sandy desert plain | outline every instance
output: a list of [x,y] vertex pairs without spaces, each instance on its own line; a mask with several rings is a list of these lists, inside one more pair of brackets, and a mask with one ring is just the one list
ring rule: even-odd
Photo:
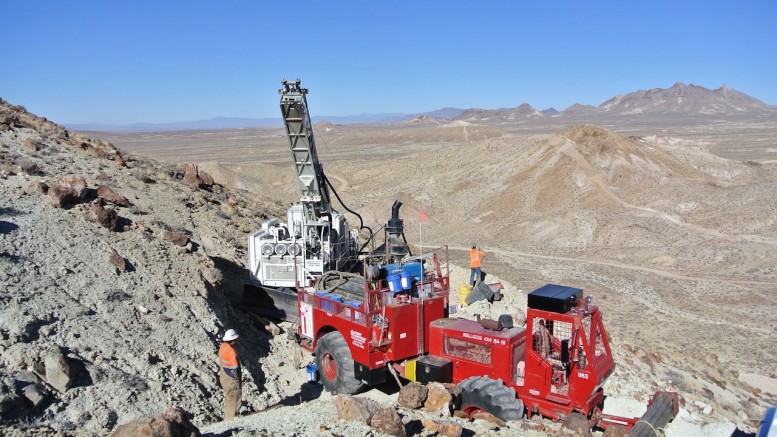
[[[410,122],[364,125],[314,124],[318,155],[341,197],[373,226],[384,224],[394,198],[401,201],[406,234],[411,243],[427,246],[449,245],[458,265],[466,265],[465,249],[474,241],[488,252],[484,270],[528,292],[548,282],[581,287],[603,308],[607,328],[615,347],[627,350],[625,368],[636,361],[648,362],[658,389],[677,390],[689,399],[703,399],[728,417],[755,425],[766,407],[777,404],[777,346],[774,341],[777,324],[777,118],[726,117],[721,119],[694,117],[563,116],[530,121],[469,122],[421,117]],[[285,134],[279,122],[278,128],[144,133],[87,133],[111,142],[125,152],[147,156],[173,164],[196,162],[224,185],[269,196],[285,205],[297,200],[297,185]],[[420,208],[431,219],[419,229]]]

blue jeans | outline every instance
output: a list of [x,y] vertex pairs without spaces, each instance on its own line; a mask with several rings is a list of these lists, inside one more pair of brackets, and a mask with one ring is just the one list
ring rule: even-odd
[[476,281],[480,281],[481,277],[481,268],[479,267],[476,268],[474,267],[471,268],[470,280],[470,284],[474,286],[476,282]]

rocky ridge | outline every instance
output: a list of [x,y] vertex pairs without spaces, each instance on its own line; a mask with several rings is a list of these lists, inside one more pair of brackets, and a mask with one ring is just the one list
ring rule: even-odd
[[221,400],[214,359],[219,337],[228,325],[241,331],[246,383],[261,388],[244,393],[246,409],[258,410],[286,396],[282,377],[260,363],[266,360],[286,360],[285,356],[269,358],[274,338],[231,304],[240,301],[240,284],[246,249],[245,235],[257,227],[267,212],[276,214],[277,205],[263,198],[236,191],[227,192],[194,166],[176,167],[125,156],[110,144],[73,134],[44,119],[2,102],[0,109],[0,278],[4,311],[0,315],[0,412],[6,425],[23,426],[27,421],[59,430],[101,434],[139,415],[154,415],[175,404],[190,413],[198,426],[220,418]]

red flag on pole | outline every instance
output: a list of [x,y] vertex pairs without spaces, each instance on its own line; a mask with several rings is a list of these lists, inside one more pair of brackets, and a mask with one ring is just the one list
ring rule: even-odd
[[425,223],[429,221],[429,217],[424,210],[419,208],[420,212],[420,221],[421,223]]

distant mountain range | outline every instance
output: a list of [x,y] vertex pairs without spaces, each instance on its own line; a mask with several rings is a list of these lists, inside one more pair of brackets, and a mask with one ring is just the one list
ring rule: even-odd
[[670,89],[662,89],[658,88],[644,91],[637,91],[629,94],[617,96],[604,102],[597,108],[597,112],[629,115],[633,114],[654,113],[666,114],[677,113],[710,114],[721,114],[755,112],[766,110],[775,110],[777,107],[767,105],[759,100],[726,86],[713,90],[691,84],[676,83]]
[[[343,116],[312,116],[312,122],[326,121],[337,124],[374,123],[384,123],[417,121],[418,117],[427,117],[432,119],[457,120],[476,122],[530,121],[550,117],[611,116],[653,116],[672,115],[699,116],[720,115],[777,116],[777,106],[768,105],[755,98],[726,86],[713,90],[691,84],[677,83],[666,89],[659,88],[638,91],[613,97],[598,106],[575,104],[560,112],[553,108],[539,111],[526,102],[514,108],[486,109],[465,109],[450,107],[424,113],[406,114],[392,113]],[[208,130],[283,126],[280,118],[266,118],[260,119],[219,117],[214,119],[168,123],[138,123],[126,125],[116,125],[96,123],[78,124],[66,124],[67,128],[78,131],[99,131],[122,132],[201,130]]]
[[463,112],[455,119],[474,122],[502,121],[551,117],[642,116],[707,116],[711,115],[730,116],[738,115],[759,116],[777,116],[777,106],[770,106],[757,99],[726,86],[713,90],[691,84],[677,83],[667,89],[656,88],[649,90],[642,90],[623,95],[615,96],[598,106],[574,104],[560,113],[552,108],[539,112],[526,103],[511,109],[483,110],[471,109]]

